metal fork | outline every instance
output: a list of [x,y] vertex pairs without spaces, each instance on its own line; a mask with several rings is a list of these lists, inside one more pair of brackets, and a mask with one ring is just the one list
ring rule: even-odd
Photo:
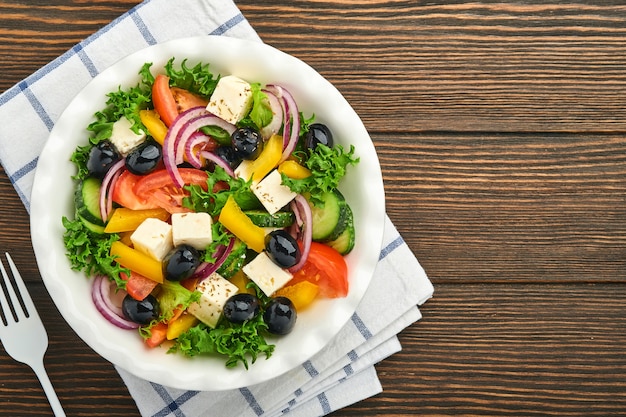
[[9,254],[5,253],[18,290],[16,294],[9,276],[0,260],[0,269],[5,285],[5,292],[0,287],[0,313],[4,317],[0,317],[0,340],[6,351],[12,358],[31,367],[39,379],[53,411],[56,417],[66,417],[64,412],[44,367],[43,359],[48,346],[48,336],[41,320],[20,274]]

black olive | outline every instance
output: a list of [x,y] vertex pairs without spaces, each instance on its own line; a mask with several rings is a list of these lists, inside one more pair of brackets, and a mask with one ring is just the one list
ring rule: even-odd
[[242,159],[256,159],[262,151],[264,142],[259,132],[249,127],[236,129],[231,136],[232,147],[235,151],[236,155]]
[[126,158],[125,165],[128,171],[136,175],[145,175],[155,170],[159,165],[162,160],[162,149],[161,145],[154,141],[148,140],[138,146],[129,152]]
[[129,295],[126,295],[122,303],[122,311],[124,315],[128,320],[141,324],[148,324],[153,320],[158,318],[159,312],[159,303],[153,295],[148,295],[144,300],[140,301],[136,300]]
[[224,317],[232,323],[241,323],[254,318],[260,313],[260,303],[258,298],[251,294],[243,293],[239,293],[232,296],[225,302],[223,310]]
[[322,144],[332,148],[334,144],[333,136],[331,131],[325,124],[319,123],[314,123],[309,126],[309,129],[305,135],[304,142],[305,140],[305,146],[310,149],[314,149],[318,144]]
[[232,146],[221,146],[217,148],[214,151],[217,156],[221,158],[233,169],[237,167],[241,161],[241,159],[234,150]]
[[279,335],[285,335],[291,332],[295,324],[297,316],[296,310],[291,300],[285,297],[275,297],[268,305],[263,315],[264,322],[268,325],[268,332]]
[[289,268],[297,264],[301,257],[301,251],[295,238],[284,230],[280,229],[271,232],[266,236],[265,241],[266,245],[265,247],[269,257],[279,266],[283,268]]
[[123,157],[121,155],[117,150],[113,144],[109,141],[105,140],[94,146],[90,151],[87,163],[87,168],[90,175],[91,176],[102,179],[111,167]]
[[163,270],[165,278],[171,281],[180,281],[190,277],[193,274],[200,264],[200,256],[198,250],[191,246],[184,244],[175,247],[167,254],[163,262]]

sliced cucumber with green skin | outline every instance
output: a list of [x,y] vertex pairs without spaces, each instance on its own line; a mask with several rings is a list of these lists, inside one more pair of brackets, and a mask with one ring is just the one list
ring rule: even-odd
[[343,255],[347,254],[354,248],[355,242],[355,230],[352,211],[348,205],[348,217],[344,231],[334,240],[327,242],[328,245],[336,250]]
[[100,214],[100,208],[99,204],[101,181],[93,177],[88,177],[79,183],[75,193],[75,205],[78,215],[83,219],[94,225],[103,226],[105,224]]
[[266,211],[260,210],[250,210],[244,212],[256,226],[263,227],[269,227],[282,228],[291,226],[295,220],[295,216],[293,212],[281,211],[271,214]]
[[95,224],[86,219],[82,216],[77,214],[77,218],[84,224],[86,228],[95,234],[105,234],[105,230],[104,232],[105,227],[101,225]]
[[323,208],[310,203],[312,214],[312,239],[315,241],[325,242],[337,239],[345,229],[349,209],[344,197],[337,189],[326,193],[321,197],[324,202]]

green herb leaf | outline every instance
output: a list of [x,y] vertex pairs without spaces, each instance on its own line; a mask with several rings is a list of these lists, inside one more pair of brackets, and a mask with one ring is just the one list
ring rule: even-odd
[[219,222],[214,222],[212,225],[212,241],[207,247],[205,251],[204,257],[204,261],[210,263],[215,263],[217,260],[215,254],[220,247],[228,246],[233,235]]
[[[206,212],[213,216],[217,216],[221,211],[229,196],[232,194],[236,201],[243,199],[250,199],[253,194],[250,190],[251,181],[246,181],[241,178],[232,178],[223,168],[216,166],[213,173],[208,173],[208,177],[207,181],[208,187],[206,192],[198,185],[189,185],[184,187],[191,194],[183,199],[183,206],[191,209],[197,212]],[[226,188],[218,183],[224,183],[228,186]]]
[[224,262],[217,271],[219,275],[227,279],[229,279],[242,269],[246,262],[248,249],[247,245],[241,240],[237,239],[230,253]]
[[216,126],[208,125],[200,128],[201,131],[212,138],[216,141],[223,146],[231,146],[231,135],[226,130]]

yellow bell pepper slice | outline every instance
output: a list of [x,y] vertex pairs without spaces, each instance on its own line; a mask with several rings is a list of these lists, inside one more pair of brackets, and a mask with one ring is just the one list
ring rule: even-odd
[[252,173],[252,178],[253,182],[259,182],[273,169],[277,166],[282,156],[283,144],[283,137],[278,135],[272,135],[264,145],[263,149],[257,158],[250,162],[247,172]]
[[191,314],[183,313],[181,316],[169,322],[167,330],[166,337],[169,341],[175,339],[183,333],[198,324],[199,320]]
[[314,301],[317,296],[319,291],[319,287],[309,281],[302,281],[293,285],[289,285],[281,288],[275,292],[274,297],[281,296],[289,298],[298,312],[310,305]]
[[105,228],[105,233],[117,233],[131,231],[135,230],[146,218],[156,218],[165,221],[169,218],[169,214],[166,210],[159,208],[155,209],[133,210],[125,207],[121,207],[114,210]]
[[137,250],[126,245],[119,241],[116,241],[111,244],[110,254],[120,265],[148,278],[159,283],[163,283],[164,278],[162,268],[162,263]]
[[217,220],[232,233],[249,247],[259,253],[263,251],[265,247],[265,232],[263,228],[256,225],[250,219],[241,209],[235,201],[231,194],[228,198]]
[[308,177],[312,175],[310,170],[297,162],[293,160],[286,160],[279,165],[278,168],[279,173],[284,174],[288,177],[294,179],[303,179]]
[[131,239],[131,235],[132,235],[134,231],[130,231],[126,232],[120,232],[119,235],[119,241],[127,246],[132,247],[133,245],[133,243]]
[[155,141],[162,145],[163,145],[168,129],[164,122],[160,118],[159,114],[154,110],[140,110],[139,114],[141,121],[148,130],[148,133],[153,137]]

